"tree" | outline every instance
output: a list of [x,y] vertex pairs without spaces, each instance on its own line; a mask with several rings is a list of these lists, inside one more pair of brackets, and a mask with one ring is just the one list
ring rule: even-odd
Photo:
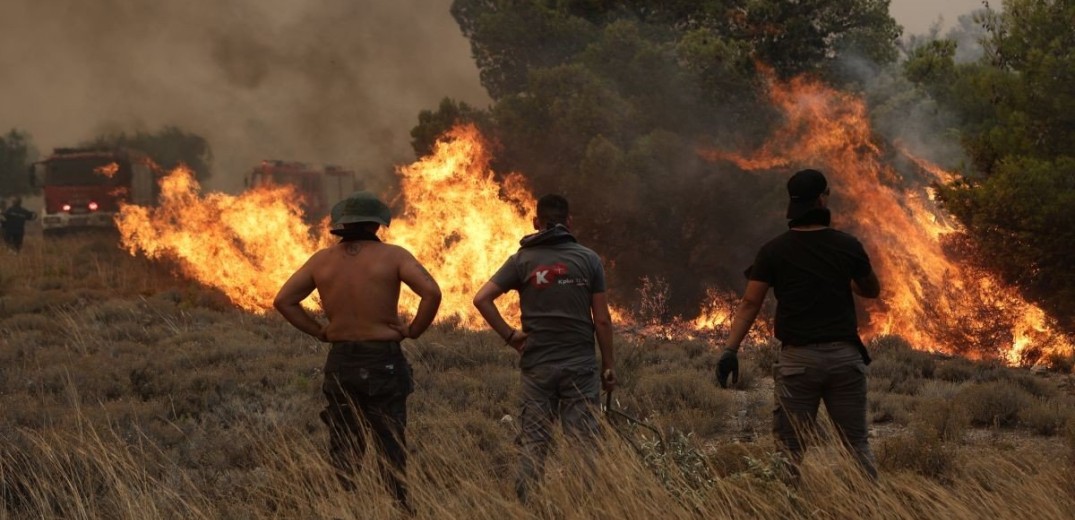
[[136,149],[146,153],[161,167],[167,170],[173,169],[180,164],[184,164],[190,168],[199,180],[203,182],[211,176],[212,151],[209,144],[202,136],[185,131],[175,126],[166,126],[155,132],[140,131],[134,134],[120,133],[99,136],[84,144],[88,146],[103,147],[124,147]]
[[448,98],[444,98],[436,111],[422,110],[418,116],[418,125],[411,130],[411,146],[419,156],[425,156],[432,152],[433,146],[438,138],[457,124],[468,123],[475,123],[479,128],[488,127],[488,118],[485,113],[475,109],[463,102],[458,102]]
[[0,135],[0,196],[20,195],[30,193],[32,189],[28,167],[37,155],[29,133],[12,128],[7,134]]
[[894,57],[898,27],[887,15],[888,0],[804,0],[793,5],[779,0],[455,0],[451,12],[470,41],[482,82],[495,102],[488,110],[476,111],[445,100],[437,111],[423,112],[412,134],[416,153],[427,152],[430,140],[452,121],[478,119],[485,133],[499,145],[494,166],[501,171],[523,171],[537,193],[560,192],[576,203],[575,222],[582,239],[600,249],[617,268],[611,273],[620,286],[635,286],[642,274],[657,272],[682,273],[682,277],[666,279],[673,294],[673,312],[693,309],[707,286],[740,283],[747,258],[736,257],[734,265],[714,265],[713,257],[723,244],[751,242],[756,225],[728,226],[753,204],[768,204],[766,197],[746,197],[739,189],[767,190],[744,172],[724,171],[698,157],[700,142],[724,141],[747,146],[769,134],[768,128],[778,117],[764,96],[756,62],[770,63],[780,75],[808,71],[830,75],[833,63],[851,54],[886,59]]
[[[911,56],[905,67],[909,77],[918,82],[948,108],[960,114],[962,136],[972,162],[967,180],[945,187],[941,192],[943,202],[965,225],[981,246],[980,258],[1059,316],[1075,316],[1075,277],[1070,268],[1070,259],[1075,250],[1075,135],[1075,89],[1070,88],[1075,77],[1075,34],[1069,24],[1075,17],[1075,3],[1040,0],[1006,0],[1001,11],[987,11],[976,16],[988,35],[984,43],[985,56],[977,63],[955,63],[954,43],[939,42]],[[1067,318],[1067,327],[1075,327],[1075,320]]]

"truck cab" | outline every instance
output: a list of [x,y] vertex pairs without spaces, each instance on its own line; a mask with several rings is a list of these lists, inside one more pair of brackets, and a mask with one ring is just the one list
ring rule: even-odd
[[151,161],[145,154],[134,150],[85,148],[56,148],[49,157],[32,165],[32,180],[43,192],[43,205],[40,224],[47,235],[66,230],[109,228],[114,227],[114,218],[123,203],[150,205],[156,202],[158,188]]

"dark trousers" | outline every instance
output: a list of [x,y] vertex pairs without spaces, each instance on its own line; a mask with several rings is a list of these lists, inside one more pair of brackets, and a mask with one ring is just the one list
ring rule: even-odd
[[351,490],[354,486],[353,477],[360,468],[368,445],[373,446],[376,452],[380,472],[387,488],[404,508],[410,509],[405,481],[407,452],[405,431],[407,418],[406,399],[413,389],[410,368],[397,342],[342,342],[333,344],[325,365],[325,379],[322,389],[328,403],[320,416],[329,428],[331,461],[345,487]]
[[520,414],[521,427],[517,440],[521,450],[521,461],[516,481],[516,491],[520,500],[527,501],[532,486],[541,477],[552,437],[552,424],[558,416],[567,437],[578,446],[587,463],[598,431],[598,424],[595,410],[599,405],[600,388],[596,364],[591,362],[581,366],[566,364],[547,363],[522,370],[522,410]]
[[6,230],[4,232],[4,241],[7,246],[17,252],[21,250],[24,239],[24,232],[17,232]]
[[774,434],[792,463],[792,475],[797,476],[805,445],[805,439],[816,434],[816,420],[819,404],[823,402],[841,440],[852,453],[865,472],[873,479],[877,476],[874,458],[868,443],[867,413],[867,386],[866,367],[857,346],[847,341],[782,348],[773,370],[775,389],[775,403],[773,423]]

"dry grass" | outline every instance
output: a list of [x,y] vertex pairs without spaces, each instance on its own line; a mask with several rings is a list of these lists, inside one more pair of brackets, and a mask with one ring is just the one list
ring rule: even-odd
[[[870,407],[882,480],[867,483],[841,451],[829,444],[810,449],[801,486],[792,489],[779,479],[781,462],[769,436],[772,346],[744,349],[740,388],[722,391],[712,382],[716,355],[706,343],[621,338],[619,406],[658,428],[665,442],[642,429],[623,428],[640,451],[610,432],[597,459],[597,478],[590,478],[567,449],[555,452],[535,505],[524,507],[513,498],[515,404],[518,380],[514,354],[491,335],[441,326],[407,348],[418,386],[410,400],[411,488],[419,518],[963,518],[1006,517],[1071,518],[1075,513],[1075,426],[1069,375],[1033,376],[1027,372],[920,354],[891,338],[877,346]],[[325,457],[326,433],[318,419],[320,370],[327,350],[274,316],[255,316],[234,310],[214,291],[173,278],[167,268],[113,251],[107,239],[72,237],[45,244],[32,236],[24,255],[0,263],[0,459],[0,518],[392,518],[398,515],[371,468],[364,469],[357,492],[340,490]]]

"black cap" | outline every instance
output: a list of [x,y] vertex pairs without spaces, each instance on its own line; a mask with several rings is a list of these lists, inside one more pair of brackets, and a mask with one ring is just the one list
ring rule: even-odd
[[813,169],[807,169],[796,172],[788,181],[787,188],[790,199],[786,217],[790,219],[796,219],[817,206],[816,202],[820,196],[827,191],[827,180],[821,172]]

